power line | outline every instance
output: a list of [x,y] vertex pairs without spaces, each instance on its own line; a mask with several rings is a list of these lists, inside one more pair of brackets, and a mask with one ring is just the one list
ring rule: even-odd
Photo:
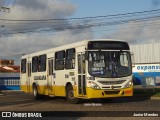
[[0,11],[4,12],[8,12],[9,13],[12,6],[13,8],[14,4],[15,6],[16,0],[12,0],[12,3],[11,0],[6,0],[8,1],[4,0],[3,0],[3,3],[4,4],[0,5]]
[[[120,27],[122,31],[124,29],[129,29],[133,28],[142,27],[155,26],[159,26],[160,25],[160,21],[158,22],[150,23],[138,24],[138,22],[134,22],[134,24],[133,22],[134,26]],[[35,34],[37,35],[33,34],[31,35],[36,36],[44,36],[44,34],[49,35],[56,35],[67,34],[71,34],[73,33],[69,31],[65,31],[65,34],[63,31],[59,31],[64,33],[58,33],[48,32],[51,30],[45,30],[41,31],[42,32]],[[118,29],[116,28],[110,28],[107,26],[107,29],[103,29],[101,28],[97,30],[96,29],[94,30],[86,30],[89,32],[97,32],[108,31]],[[73,30],[75,34],[76,33],[77,34],[83,32],[81,31],[77,31]],[[20,32],[16,34],[22,34]],[[34,31],[30,31],[31,33]],[[12,33],[8,33],[11,34],[12,36]],[[106,27],[106,26],[102,26],[105,27]],[[83,29],[78,29],[81,30]],[[41,33],[44,32],[43,34]],[[122,25],[121,23],[120,25]],[[28,31],[27,33],[29,33]],[[12,37],[14,37],[13,35]]]
[[114,17],[125,16],[129,15],[142,14],[146,13],[149,14],[153,12],[160,12],[160,9],[155,9],[157,10],[153,10],[138,12],[129,13],[121,14],[111,15],[99,16],[89,17],[75,18],[61,19],[63,18],[57,19],[27,19],[29,20],[25,19],[27,20],[12,19],[0,19],[0,21],[15,21],[19,22],[17,21],[21,22],[19,21],[26,22],[36,22],[41,21],[39,22],[44,21],[44,22],[51,21],[57,21],[66,20],[64,21],[69,20],[77,20],[92,19],[103,18]]
[[10,10],[10,8],[2,6],[0,6],[0,11],[7,12],[11,11]]
[[[65,24],[63,25],[58,26],[60,25],[54,25],[50,27],[46,30],[43,31],[49,31],[53,30],[62,31],[68,29],[70,30],[81,29],[96,27],[106,26],[110,26],[122,24],[134,22],[141,22],[155,20],[159,20],[160,16],[155,16],[153,17],[147,17],[132,19],[121,20],[115,21],[111,21],[107,22],[109,21],[103,22],[99,22],[92,24],[88,23],[90,24],[80,25],[76,25],[70,26],[72,25],[66,25]],[[12,31],[28,31],[33,32],[38,29],[35,28],[37,27],[30,29],[21,29],[9,30]]]
[[[139,12],[129,13],[113,15],[108,15],[104,17],[100,16],[92,17],[76,18],[64,19],[54,19],[36,20],[22,20],[4,19],[0,19],[0,22],[5,22],[5,25],[13,24],[31,24],[31,27],[32,28],[24,29],[5,30],[5,32],[8,31],[8,33],[4,33],[0,35],[5,35],[23,33],[30,33],[38,31],[44,32],[48,32],[52,31],[57,32],[67,30],[81,30],[89,28],[93,28],[117,25],[119,25],[134,22],[141,22],[155,20],[159,20],[160,16],[159,15],[160,9],[155,10],[145,11]],[[65,22],[65,20],[73,20],[77,19],[77,21],[68,21],[68,23]],[[44,29],[40,30],[42,26],[48,29]],[[84,25],[84,20],[86,19],[88,20]],[[33,28],[32,26],[33,24],[34,26]],[[30,25],[26,26],[28,27]],[[89,19],[90,18],[92,19]],[[54,20],[56,21],[53,21]],[[77,24],[78,23],[80,24]]]

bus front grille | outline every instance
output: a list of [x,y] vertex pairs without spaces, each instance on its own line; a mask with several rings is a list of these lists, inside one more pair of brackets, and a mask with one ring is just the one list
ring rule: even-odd
[[[104,86],[101,88],[106,89],[112,89],[111,86]],[[114,86],[114,89],[120,89],[122,87],[120,86]]]
[[121,84],[125,82],[127,80],[122,80],[118,81],[97,81],[103,85],[108,85]]
[[115,94],[119,94],[120,91],[104,91],[104,92],[106,95]]

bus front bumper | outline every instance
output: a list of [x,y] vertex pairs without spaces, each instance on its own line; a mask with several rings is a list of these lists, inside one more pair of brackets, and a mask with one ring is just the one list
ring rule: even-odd
[[133,87],[129,87],[131,88],[117,89],[113,89],[115,90],[111,89],[110,90],[108,89],[103,90],[105,89],[101,90],[103,89],[98,90],[100,89],[86,88],[87,96],[88,99],[95,98],[107,98],[120,97],[133,96]]

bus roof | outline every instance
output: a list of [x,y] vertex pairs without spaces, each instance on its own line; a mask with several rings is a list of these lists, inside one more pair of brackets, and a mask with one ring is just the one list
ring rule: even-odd
[[77,42],[64,45],[59,46],[44,50],[32,53],[28,54],[22,56],[22,58],[25,58],[29,56],[41,55],[42,54],[50,53],[54,51],[60,51],[71,48],[83,46],[86,46],[89,41],[116,41],[127,42],[123,40],[111,39],[93,39],[91,40],[84,40]]

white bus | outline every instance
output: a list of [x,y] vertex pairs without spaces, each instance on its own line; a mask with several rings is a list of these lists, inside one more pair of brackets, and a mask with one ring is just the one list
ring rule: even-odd
[[58,47],[26,55],[22,56],[21,63],[21,72],[20,76],[21,82],[21,90],[28,93],[33,93],[34,97],[38,98],[43,95],[52,96],[61,96],[66,97],[69,102],[73,103],[77,103],[81,99],[93,99],[91,98],[110,99],[116,97],[133,96],[132,70],[131,57],[128,43],[124,41],[106,39],[104,40],[87,40]]

